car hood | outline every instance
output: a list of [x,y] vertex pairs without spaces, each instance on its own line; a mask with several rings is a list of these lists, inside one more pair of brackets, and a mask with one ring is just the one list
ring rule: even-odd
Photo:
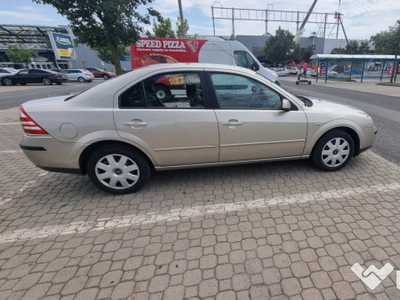
[[333,102],[326,100],[315,98],[311,98],[307,98],[312,101],[313,105],[312,108],[315,110],[327,112],[338,112],[341,114],[352,113],[367,115],[365,112],[355,107],[349,105],[341,104]]

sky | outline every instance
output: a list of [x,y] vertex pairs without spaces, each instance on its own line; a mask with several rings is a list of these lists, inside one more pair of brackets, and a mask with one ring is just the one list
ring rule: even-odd
[[[397,20],[400,20],[400,1],[396,0],[319,0],[315,6],[313,12],[333,14],[339,10],[343,15],[343,27],[349,40],[365,40],[380,32],[388,30],[389,26],[395,25]],[[215,27],[215,35],[220,36],[229,36],[233,33],[232,20],[216,20],[213,28],[212,11],[211,6],[218,8],[253,9],[283,11],[307,12],[314,0],[277,0],[273,1],[257,0],[221,0],[217,1],[209,0],[181,0],[184,18],[187,19],[190,27],[189,34],[198,34],[202,36],[213,36]],[[68,20],[59,14],[52,6],[34,3],[30,0],[0,0],[0,24],[16,24],[49,26],[68,25]],[[234,31],[236,35],[256,35],[260,36],[266,34],[266,25],[264,21],[244,21],[235,20]],[[174,27],[179,13],[178,0],[154,0],[151,6],[161,13],[164,18],[170,18]],[[296,23],[268,21],[268,34],[274,35],[279,26],[283,29],[289,30],[292,34],[296,34]],[[320,24],[307,23],[302,37],[310,36],[314,31],[319,36],[323,36],[323,27],[320,19],[309,19]],[[327,38],[336,38],[337,27],[329,26],[324,33]],[[338,38],[345,38],[341,26],[338,33]],[[215,16],[221,16],[221,10],[214,10]],[[224,17],[232,17],[227,14],[229,10],[224,10]],[[267,16],[273,19],[271,11]],[[152,26],[145,28],[151,30]],[[330,21],[334,21],[333,17]]]

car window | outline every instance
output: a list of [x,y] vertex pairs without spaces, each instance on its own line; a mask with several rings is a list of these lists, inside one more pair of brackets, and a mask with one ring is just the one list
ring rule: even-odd
[[23,70],[21,71],[17,74],[23,75],[27,75],[29,71],[30,70]]
[[161,108],[204,108],[204,102],[201,83],[199,73],[195,72],[186,72],[182,73],[164,73],[153,76],[143,81],[146,98],[148,107]]
[[260,109],[279,110],[282,106],[281,95],[269,87],[251,78],[239,75],[219,73],[211,73],[211,79],[214,86],[216,96],[220,108],[224,109],[228,108],[229,109]]
[[141,87],[141,83],[138,83],[131,87],[120,95],[119,98],[119,107],[122,108],[130,108],[145,107],[145,99],[144,99]]
[[235,51],[234,54],[235,62],[237,66],[243,67],[254,70],[259,69],[257,68],[257,64],[254,60],[250,54],[244,51]]

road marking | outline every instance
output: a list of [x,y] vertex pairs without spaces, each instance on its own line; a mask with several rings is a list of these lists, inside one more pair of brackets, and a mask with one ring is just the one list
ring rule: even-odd
[[36,184],[40,179],[48,174],[48,172],[46,171],[42,171],[44,172],[39,173],[35,178],[27,182],[20,188],[11,192],[4,196],[0,198],[0,206],[1,206],[6,203],[11,201],[15,197],[22,193],[28,188]]
[[19,122],[12,122],[8,123],[0,123],[0,126],[4,126],[15,125],[21,125],[21,123]]
[[300,194],[291,196],[260,199],[235,203],[221,204],[201,206],[191,208],[173,209],[169,211],[156,213],[151,213],[140,215],[134,215],[111,218],[105,218],[94,221],[78,222],[68,224],[16,230],[11,232],[5,232],[0,234],[0,243],[29,240],[39,238],[44,238],[55,235],[61,235],[83,233],[94,231],[152,223],[173,221],[212,214],[243,211],[244,210],[274,206],[281,204],[288,204],[301,203],[313,201],[330,200],[363,193],[370,194],[400,190],[400,183],[395,183],[361,187]]

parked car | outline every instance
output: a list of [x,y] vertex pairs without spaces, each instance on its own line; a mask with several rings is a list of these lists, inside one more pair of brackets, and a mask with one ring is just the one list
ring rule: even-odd
[[291,67],[287,67],[287,71],[288,69],[289,74],[293,75],[297,75],[301,73],[301,69],[297,67],[293,66],[289,66]]
[[[204,64],[177,64],[152,65],[140,68],[74,96],[60,96],[26,102],[20,108],[20,120],[25,133],[20,146],[25,154],[36,166],[50,171],[86,173],[95,185],[108,192],[120,194],[134,192],[143,186],[149,178],[153,169],[160,170],[206,166],[230,165],[234,163],[246,163],[310,158],[317,167],[326,171],[335,171],[341,169],[355,156],[372,146],[377,130],[371,117],[357,109],[326,101],[294,96],[254,71],[235,66]],[[185,93],[175,93],[173,101],[163,101],[156,96],[154,83],[173,74],[182,74],[185,86]]]
[[18,70],[11,68],[0,68],[0,78],[1,78],[7,75],[11,75],[17,73],[18,71]]
[[24,69],[16,73],[5,76],[1,78],[1,84],[9,86],[17,84],[25,85],[28,83],[42,83],[45,85],[50,85],[53,83],[60,85],[65,82],[69,82],[65,75],[60,73],[49,70],[39,69]]
[[66,75],[67,79],[70,81],[77,81],[81,83],[90,82],[95,78],[94,76],[89,70],[85,69],[65,69],[67,70],[63,70],[61,73]]
[[289,71],[285,68],[278,68],[274,69],[274,70],[278,76],[289,76]]
[[107,80],[110,78],[115,77],[115,73],[113,72],[108,71],[100,69],[96,67],[86,67],[83,69],[86,69],[92,73],[95,77],[96,78],[104,78],[102,79]]
[[356,68],[354,69],[349,69],[344,71],[344,74],[347,75],[357,75],[362,73],[364,71],[360,68]]
[[[338,74],[337,72],[332,70],[328,70],[327,74],[328,76],[328,78],[336,78]],[[313,69],[310,75],[314,77],[316,77],[317,74],[316,74],[314,70]],[[323,77],[324,79],[325,75],[321,75],[321,73],[319,73],[319,77]]]

